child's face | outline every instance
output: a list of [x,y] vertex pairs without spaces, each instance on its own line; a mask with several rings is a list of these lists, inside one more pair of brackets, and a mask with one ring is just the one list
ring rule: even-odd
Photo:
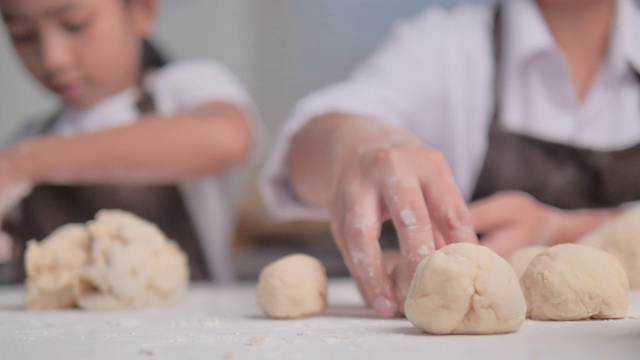
[[24,65],[37,80],[60,97],[68,105],[81,109],[91,107],[106,97],[135,85],[140,74],[141,60],[141,39],[149,35],[153,26],[155,2],[150,0],[132,0],[128,2],[119,0],[0,0],[0,9],[13,43]]

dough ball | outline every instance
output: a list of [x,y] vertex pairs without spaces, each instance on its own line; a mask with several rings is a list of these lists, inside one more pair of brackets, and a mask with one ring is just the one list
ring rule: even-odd
[[518,278],[521,278],[528,266],[531,261],[539,254],[543,251],[549,247],[547,246],[529,246],[517,250],[510,255],[507,260],[514,270]]
[[260,272],[256,292],[256,302],[266,315],[274,318],[291,319],[307,317],[321,314],[325,310],[327,303],[327,277],[325,268],[320,261],[313,257],[302,254],[293,254],[280,259],[268,265]]
[[189,276],[188,258],[175,242],[171,242],[157,226],[130,213],[114,210],[103,210],[97,214],[96,219],[87,223],[87,228],[92,240],[88,265],[83,268],[74,284],[74,292],[78,307],[89,310],[109,310],[132,309],[167,306],[176,302],[184,293],[188,284]]
[[595,247],[611,254],[616,257],[626,272],[629,279],[629,284],[631,288],[640,288],[640,209],[633,209],[606,223],[581,239],[580,238],[579,243]]
[[27,275],[26,284],[26,308],[30,310],[49,310],[74,307],[75,303],[72,286],[79,272],[88,263],[89,235],[85,227],[80,224],[69,224],[58,229],[40,242],[33,240],[28,243],[25,258],[25,266]]
[[420,330],[434,334],[487,334],[516,332],[525,320],[526,304],[516,275],[508,262],[484,246],[464,243],[449,245],[435,252],[420,263],[411,284],[405,306],[405,313],[410,322]]
[[629,303],[629,283],[624,270],[614,256],[600,250],[580,244],[561,244],[545,250],[532,260],[521,279],[521,283],[527,304],[527,316],[532,319],[541,320],[568,320],[622,318],[626,316]]

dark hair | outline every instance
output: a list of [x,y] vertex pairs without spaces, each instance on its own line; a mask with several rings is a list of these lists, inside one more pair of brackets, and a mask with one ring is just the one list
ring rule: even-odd
[[148,39],[144,39],[142,43],[141,75],[139,84],[140,94],[138,101],[136,102],[136,106],[140,113],[142,114],[155,112],[156,108],[155,100],[148,90],[144,87],[143,80],[147,73],[156,69],[162,68],[164,66],[169,62],[160,50]]
[[148,39],[144,39],[142,43],[142,68],[143,72],[151,70],[160,68],[164,66],[168,63],[167,57],[158,48],[152,41]]

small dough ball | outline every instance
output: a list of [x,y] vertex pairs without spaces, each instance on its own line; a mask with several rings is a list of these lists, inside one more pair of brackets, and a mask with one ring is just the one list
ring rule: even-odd
[[539,254],[543,251],[549,247],[547,246],[529,246],[517,250],[510,255],[507,260],[514,270],[518,278],[521,278],[528,266],[531,261]]
[[89,235],[85,227],[80,224],[69,224],[58,229],[40,242],[32,240],[28,244],[25,256],[25,266],[27,275],[26,284],[26,308],[30,310],[49,310],[74,307],[75,303],[72,286],[78,274],[88,261],[89,243]]
[[327,304],[327,277],[325,268],[320,261],[313,257],[302,254],[294,254],[282,258],[268,265],[260,272],[256,292],[256,302],[266,315],[274,318],[289,319],[308,317],[323,313]]
[[526,304],[516,275],[507,261],[484,246],[465,243],[458,243],[449,245],[435,252],[420,263],[411,284],[405,306],[405,313],[410,322],[420,330],[433,334],[490,334],[516,332],[525,320]]
[[629,286],[628,279],[622,267],[614,256],[600,250],[580,244],[561,244],[545,250],[532,260],[521,279],[521,285],[523,289],[528,307],[527,316],[532,319],[541,320],[579,320],[592,318],[597,319],[622,318],[626,316],[629,304]]
[[117,310],[167,306],[179,300],[187,288],[189,277],[188,258],[177,244],[169,240],[157,226],[130,213],[116,210],[103,210],[96,215],[96,219],[87,223],[87,228],[93,241],[91,246],[88,265],[83,269],[74,285],[74,293],[79,307],[88,310]]
[[626,272],[629,279],[629,284],[631,288],[640,288],[640,209],[633,209],[604,224],[578,241],[580,243],[594,247],[609,253],[616,257]]

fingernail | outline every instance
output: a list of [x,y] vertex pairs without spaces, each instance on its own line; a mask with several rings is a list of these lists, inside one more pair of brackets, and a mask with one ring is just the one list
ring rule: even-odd
[[384,297],[378,297],[374,302],[374,310],[375,308],[377,314],[383,317],[391,317],[395,315],[395,310],[397,310],[393,307],[393,303],[388,299]]

